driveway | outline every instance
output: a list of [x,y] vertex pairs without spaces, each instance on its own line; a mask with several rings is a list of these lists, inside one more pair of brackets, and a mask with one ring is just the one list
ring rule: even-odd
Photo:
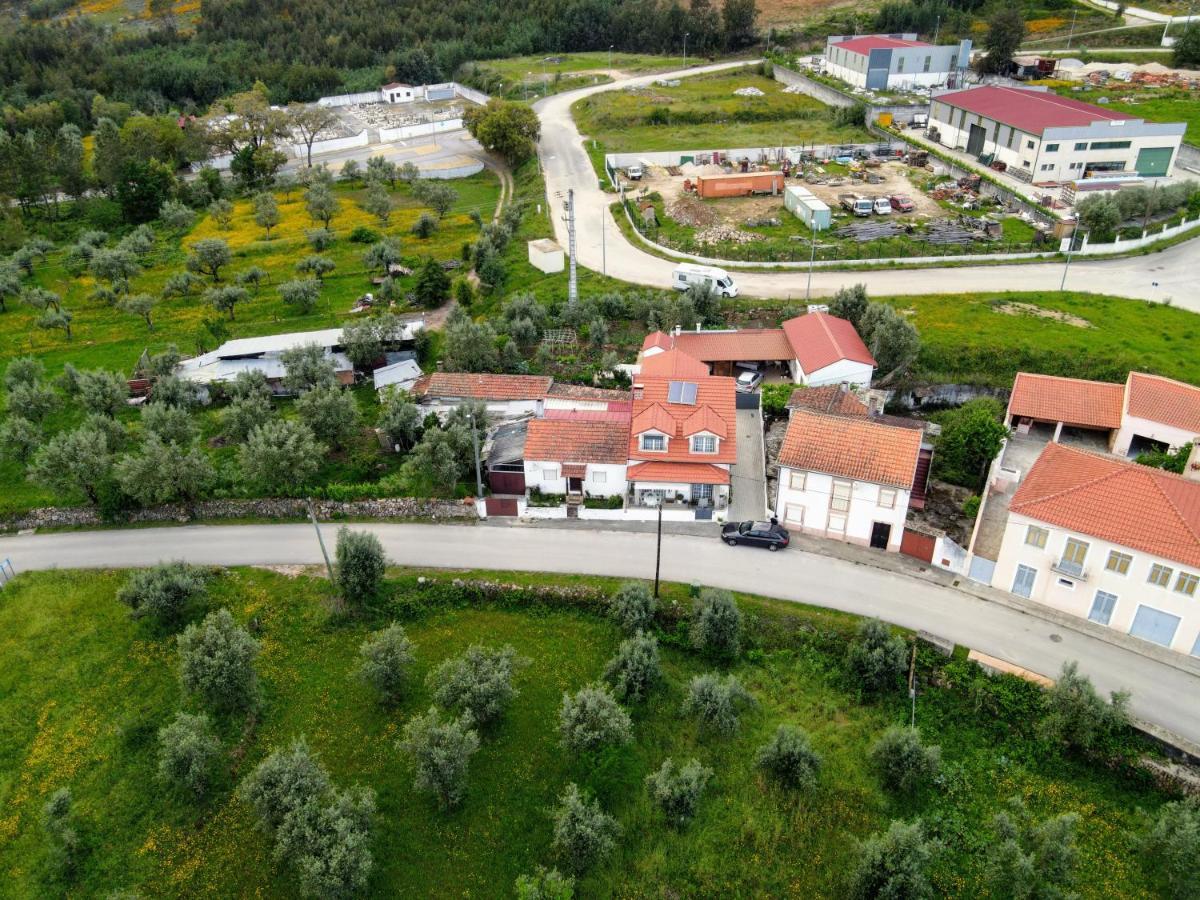
[[[671,274],[679,263],[654,256],[629,241],[612,220],[608,207],[616,198],[602,190],[569,109],[574,102],[600,92],[647,85],[659,80],[733,69],[745,64],[734,62],[629,78],[550,96],[533,104],[541,122],[539,150],[550,205],[559,210],[568,190],[573,188],[577,221],[585,225],[577,230],[577,260],[584,267],[627,281],[664,289],[672,286]],[[1006,291],[1059,292],[1065,266],[1058,261],[1021,264],[843,272],[815,270],[812,275],[812,294],[827,297],[841,288],[862,282],[873,295],[985,292]],[[1074,259],[1065,283],[1068,289],[1172,303],[1200,313],[1200,281],[1194,278],[1195,242],[1190,240],[1159,253],[1108,260]],[[793,271],[739,271],[734,275],[743,295],[784,299],[805,297],[807,270]],[[560,244],[567,245],[566,225],[557,214],[552,218]],[[600,222],[602,229],[586,224]]]
[[[1076,660],[1101,692],[1130,689],[1132,714],[1200,745],[1200,675],[1078,631],[927,579],[794,549],[773,555],[751,547],[726,548],[714,538],[665,534],[662,543],[662,574],[665,579],[757,593],[883,619],[906,628],[926,630],[1033,671],[1054,676],[1066,661]],[[539,528],[534,536],[525,527],[487,527],[452,525],[383,524],[353,527],[374,532],[397,564],[430,567],[538,571],[646,578],[654,573],[655,545],[653,534],[591,529]],[[64,533],[0,538],[0,556],[10,557],[18,572],[46,568],[142,566],[173,558],[214,565],[320,564],[321,553],[311,525],[208,526]],[[323,527],[326,543],[335,541],[335,528]]]
[[764,448],[763,429],[760,409],[737,409],[736,414],[737,448],[737,460],[731,472],[732,501],[729,508],[729,521],[761,519],[766,515]]

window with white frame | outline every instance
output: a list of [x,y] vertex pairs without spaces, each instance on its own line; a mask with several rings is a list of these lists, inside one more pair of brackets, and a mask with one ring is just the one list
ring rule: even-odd
[[1043,150],[1048,153],[1058,151],[1060,145],[1057,143],[1051,143],[1044,146]]
[[554,466],[543,466],[541,472],[542,481],[548,481],[557,480],[558,476],[558,469]]
[[846,529],[847,516],[838,514],[833,514],[829,516],[827,531],[834,533],[844,533]]
[[789,489],[797,491],[804,491],[806,488],[806,477],[807,473],[800,471],[791,471],[789,477]]
[[1200,581],[1200,576],[1192,573],[1180,572],[1177,578],[1174,590],[1189,597],[1194,597],[1196,592],[1197,586]]
[[1109,554],[1105,565],[1106,570],[1117,574],[1126,575],[1132,562],[1132,555],[1113,550]]
[[881,488],[879,491],[878,501],[877,505],[882,508],[891,509],[895,507],[897,493],[895,489],[887,488]]
[[1025,544],[1031,546],[1041,549],[1045,549],[1049,534],[1047,529],[1032,525],[1027,527],[1025,540]]
[[804,519],[804,504],[789,503],[785,505],[784,518],[786,524],[798,526],[802,526]]
[[1155,564],[1151,567],[1147,582],[1156,586],[1165,587],[1169,585],[1173,571],[1173,568],[1159,564]]
[[1043,172],[1050,171],[1054,169],[1054,164],[1042,164],[1039,170]]
[[640,446],[643,451],[656,452],[663,452],[666,448],[666,440],[664,436],[660,434],[642,434],[640,440]]
[[607,473],[602,470],[595,470],[590,473],[592,482],[595,484],[599,484],[606,483],[607,479]]
[[691,450],[695,453],[715,453],[717,449],[715,437],[710,435],[696,435],[691,438]]
[[835,480],[833,483],[830,504],[830,509],[835,512],[844,513],[848,512],[850,508],[851,495],[852,487],[851,482]]

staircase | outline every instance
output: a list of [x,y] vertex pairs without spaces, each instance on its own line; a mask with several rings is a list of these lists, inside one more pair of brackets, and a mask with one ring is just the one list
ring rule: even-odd
[[575,519],[579,518],[578,511],[583,502],[583,495],[580,493],[568,493],[566,499],[567,519]]
[[924,509],[928,490],[928,484],[932,458],[932,448],[921,447],[913,481],[910,499],[910,507],[914,509]]

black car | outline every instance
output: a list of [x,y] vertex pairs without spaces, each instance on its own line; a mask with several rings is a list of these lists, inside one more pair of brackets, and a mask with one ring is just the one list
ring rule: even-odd
[[731,546],[742,544],[765,547],[772,551],[788,546],[790,539],[788,531],[777,523],[776,519],[769,522],[744,521],[727,523],[722,530],[722,539]]

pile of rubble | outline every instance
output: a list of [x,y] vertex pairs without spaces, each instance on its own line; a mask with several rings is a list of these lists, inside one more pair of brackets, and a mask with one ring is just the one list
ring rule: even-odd
[[715,213],[701,202],[690,196],[685,195],[678,198],[667,208],[667,212],[671,219],[683,225],[694,227],[708,227],[716,224],[717,220]]
[[748,86],[743,88],[738,89],[733,92],[735,96],[759,97],[764,96],[764,92],[756,87],[752,86]]
[[750,233],[728,225],[716,225],[695,233],[695,241],[704,244],[730,243],[737,244],[745,244],[764,239],[761,235]]

